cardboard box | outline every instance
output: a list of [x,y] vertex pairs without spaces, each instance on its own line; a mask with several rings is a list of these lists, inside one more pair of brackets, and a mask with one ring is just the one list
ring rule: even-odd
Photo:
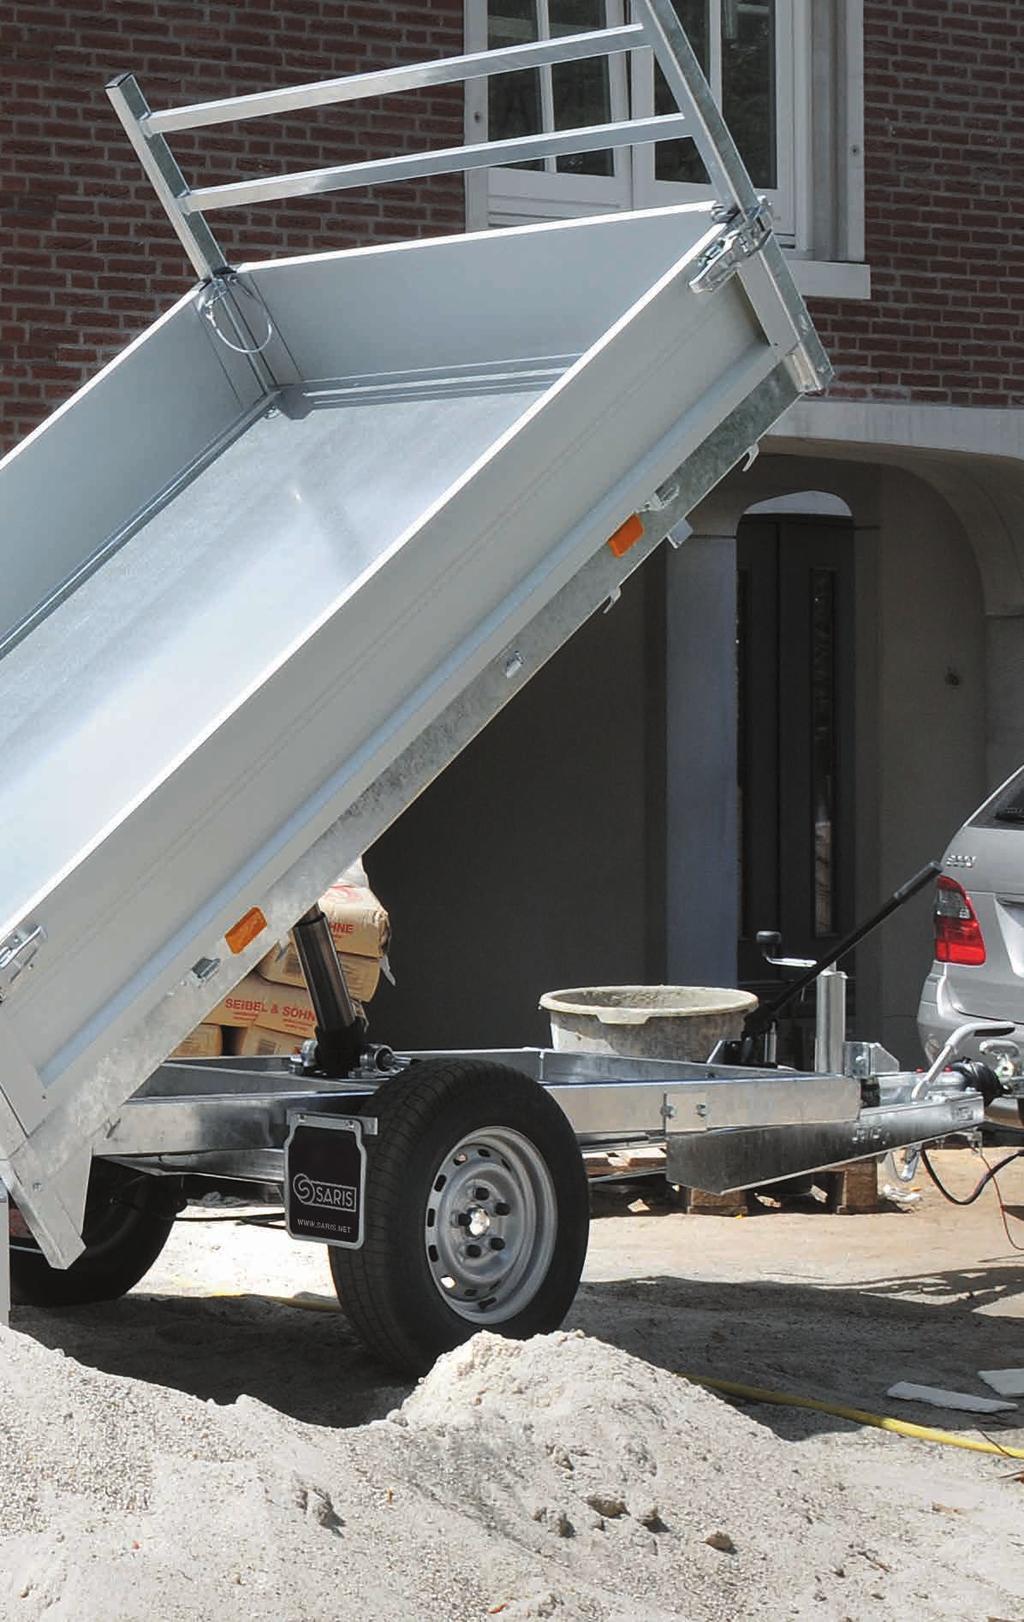
[[169,1057],[173,1059],[200,1059],[220,1056],[224,1050],[223,1033],[219,1024],[204,1022],[194,1029],[173,1051]]
[[[338,882],[321,897],[320,904],[328,920],[337,951],[344,959],[357,958],[365,963],[378,961],[386,952],[389,938],[389,915],[367,887]],[[275,984],[301,987],[304,983],[297,952],[290,934],[286,940],[277,944],[257,965],[258,972],[267,980]],[[353,996],[363,1000],[373,996],[379,979],[378,971],[369,990],[356,990],[352,983],[353,970],[346,961],[346,974]],[[365,971],[359,985],[366,985]]]
[[[282,1034],[292,1035],[304,1040],[315,1035],[316,1017],[311,998],[305,986],[289,986],[271,983],[254,971],[229,993],[208,1017],[208,1022],[238,1030],[256,1026]],[[374,959],[350,958],[346,955],[340,959],[353,1000],[360,1004],[373,994],[379,979],[379,965]]]
[[304,987],[288,987],[271,984],[253,971],[240,982],[208,1016],[209,1022],[236,1029],[245,1029],[256,1025],[303,1039],[315,1033],[315,1016],[309,995]]
[[234,1056],[250,1058],[261,1057],[284,1057],[298,1051],[301,1044],[300,1039],[254,1025],[247,1028],[237,1028],[225,1032],[227,1051]]
[[381,966],[379,959],[367,957],[359,957],[345,953],[339,953],[339,959],[351,997],[357,1003],[364,1004],[370,1001],[376,992],[380,980]]
[[[268,984],[275,985],[281,993],[290,989],[306,991],[294,946],[287,942],[263,959],[257,967],[257,972]],[[371,1001],[378,987],[381,972],[380,959],[339,952],[339,958],[351,996],[358,1002]],[[272,959],[279,959],[273,964],[271,974],[267,972]],[[281,961],[284,965],[285,973],[278,973]],[[297,978],[292,972],[293,963]]]

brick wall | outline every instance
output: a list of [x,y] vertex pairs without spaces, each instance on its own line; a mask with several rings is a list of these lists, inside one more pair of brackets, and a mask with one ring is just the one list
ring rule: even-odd
[[865,0],[867,257],[872,267],[873,297],[870,303],[814,304],[813,312],[838,372],[835,394],[927,403],[1006,407],[1024,407],[1024,0]]
[[[152,106],[158,107],[455,53],[462,48],[463,0],[203,0],[6,0],[0,21],[0,337],[0,453],[15,442],[189,285],[192,271],[104,94],[105,81],[125,67],[135,71]],[[214,181],[462,141],[462,90],[456,87],[194,133],[173,137],[174,151],[189,177]],[[229,260],[462,229],[464,218],[462,177],[441,177],[415,186],[396,186],[220,213],[210,218]]]
[[[0,111],[0,451],[20,437],[188,284],[188,265],[106,101],[102,84],[114,71],[131,66],[155,107],[460,50],[463,0],[33,0],[8,0],[0,17],[0,63],[11,92]],[[1024,0],[866,0],[867,249],[875,286],[872,302],[815,303],[814,313],[838,370],[837,395],[1004,407],[1024,403]],[[461,140],[460,88],[243,125],[174,138],[185,169],[210,180]],[[462,184],[455,178],[224,213],[211,221],[232,259],[462,228]]]

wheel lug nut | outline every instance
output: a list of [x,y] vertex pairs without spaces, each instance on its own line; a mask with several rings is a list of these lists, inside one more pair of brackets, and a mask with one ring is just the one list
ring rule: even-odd
[[494,1208],[496,1216],[503,1217],[510,1215],[510,1208],[507,1203],[500,1201],[495,1204]]
[[489,1241],[489,1246],[492,1251],[499,1251],[505,1249],[505,1241],[499,1237],[492,1237]]
[[471,1219],[468,1212],[459,1212],[456,1219],[457,1223],[460,1227],[468,1227]]
[[466,1256],[475,1259],[481,1257],[481,1247],[475,1243],[466,1244],[465,1251]]
[[480,1186],[474,1189],[474,1199],[479,1202],[486,1202],[490,1196],[490,1192],[486,1187]]

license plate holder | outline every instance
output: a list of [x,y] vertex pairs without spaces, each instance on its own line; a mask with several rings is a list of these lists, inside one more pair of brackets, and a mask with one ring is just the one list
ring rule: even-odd
[[364,1142],[364,1123],[357,1118],[317,1115],[295,1117],[285,1147],[284,1197],[286,1228],[291,1237],[353,1249],[361,1248],[364,1238],[364,1214],[367,1158]]

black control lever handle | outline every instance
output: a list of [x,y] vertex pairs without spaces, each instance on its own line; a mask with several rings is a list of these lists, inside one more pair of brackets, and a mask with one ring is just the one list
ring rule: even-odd
[[797,999],[807,987],[815,981],[822,972],[851,951],[895,911],[937,877],[942,869],[942,863],[933,860],[894,892],[870,918],[857,927],[814,963],[776,998],[755,1008],[744,1022],[743,1036],[758,1036],[771,1028],[781,1011]]
[[781,932],[774,930],[764,930],[756,933],[756,943],[761,949],[763,959],[771,966],[794,969],[806,969],[813,966],[813,960],[801,958],[790,958],[780,955],[782,940]]
[[902,886],[894,892],[891,898],[891,904],[893,908],[900,906],[937,877],[942,872],[942,863],[934,860],[928,863],[915,875]]

